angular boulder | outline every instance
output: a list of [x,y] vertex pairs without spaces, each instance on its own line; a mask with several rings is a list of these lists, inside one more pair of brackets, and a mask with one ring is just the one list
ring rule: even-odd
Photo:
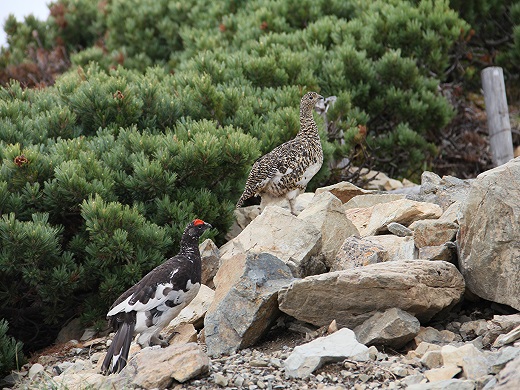
[[383,234],[385,235],[369,236],[363,239],[375,245],[379,245],[383,247],[387,254],[387,261],[410,260],[417,258],[413,237],[409,236],[401,237],[391,234]]
[[348,237],[343,243],[336,254],[334,261],[331,265],[330,271],[344,270],[388,261],[407,260],[411,260],[416,258],[416,250],[413,238],[409,236],[407,237],[401,237],[393,235],[380,235],[378,236],[370,236],[362,238],[354,236]]
[[383,262],[388,260],[388,253],[383,246],[372,242],[366,239],[354,236],[352,236],[345,239],[337,253],[333,263],[331,265],[330,271],[334,271],[345,270],[378,263]]
[[459,244],[459,265],[469,290],[481,298],[495,302],[508,305],[520,311],[520,201],[520,156],[503,165],[478,175],[472,183],[463,208],[457,240]]
[[410,341],[419,333],[420,327],[420,323],[415,317],[403,310],[397,308],[393,308],[382,312],[376,313],[362,324],[356,327],[354,330],[358,341],[366,345],[373,345],[388,346],[399,349],[406,345]]
[[320,267],[315,265],[312,258],[320,251],[321,237],[321,231],[313,225],[291,214],[289,210],[274,206],[265,208],[261,215],[252,221],[237,237],[220,247],[221,265],[234,256],[251,252],[258,253],[269,253],[279,258],[290,267],[293,272],[294,276],[304,276],[318,272],[316,268],[322,273],[325,266]]
[[289,284],[294,280],[290,270],[281,260],[271,254],[265,253],[255,254],[251,253],[247,255],[239,254],[223,263],[215,278],[216,290],[214,299],[206,314],[204,322],[205,339],[209,355],[216,356],[223,354],[230,354],[254,344],[269,328],[278,316],[279,312],[277,300],[278,291]]
[[415,245],[419,248],[430,246],[437,246],[445,244],[445,243],[453,240],[458,230],[458,225],[452,222],[441,221],[434,219],[430,219],[428,220],[422,220],[414,222],[410,225],[410,229],[413,230],[413,234]]
[[416,198],[421,201],[435,203],[442,207],[443,210],[447,210],[453,203],[464,201],[469,190],[471,180],[463,180],[449,175],[441,177],[432,172],[424,171],[421,176],[421,187],[419,195]]
[[340,200],[330,192],[322,192],[314,197],[314,198],[307,208],[300,213],[297,218],[308,224],[314,225],[321,233],[321,239],[320,252],[323,256],[325,265],[330,268],[341,245],[346,238],[350,236],[358,235],[359,233],[357,229],[347,217],[342,208],[342,204]]
[[437,313],[456,304],[462,297],[464,290],[464,281],[462,276],[453,264],[441,261],[432,262],[423,260],[412,260],[410,261],[398,261],[375,264],[353,269],[312,276],[293,282],[279,292],[278,300],[282,311],[300,320],[319,326],[327,325],[335,319],[339,327],[353,328],[361,324],[377,312],[396,307],[408,312],[422,321],[428,321]]
[[443,245],[433,246],[426,246],[419,248],[418,258],[425,260],[440,260],[450,262],[456,262],[456,244],[452,242],[448,242]]

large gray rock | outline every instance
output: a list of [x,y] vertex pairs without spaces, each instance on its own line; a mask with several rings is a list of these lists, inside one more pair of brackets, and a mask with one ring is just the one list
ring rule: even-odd
[[320,252],[323,256],[325,265],[330,268],[341,245],[347,237],[359,234],[358,230],[347,217],[343,210],[341,201],[330,192],[325,191],[317,195],[305,210],[300,213],[297,218],[308,224],[314,225],[321,233],[321,239]]
[[434,262],[420,260],[398,261],[375,264],[353,269],[312,276],[294,282],[279,292],[280,310],[300,320],[319,326],[327,325],[335,319],[339,327],[355,328],[377,312],[396,307],[406,311],[423,321],[428,321],[437,313],[459,302],[464,292],[464,280],[454,265],[442,261]]
[[459,232],[457,238],[459,245],[459,265],[469,290],[484,299],[508,305],[520,311],[520,201],[520,156],[503,165],[480,174],[472,183],[462,213]]
[[382,313],[376,313],[362,324],[356,327],[354,331],[359,342],[366,345],[383,345],[398,349],[403,347],[419,333],[420,327],[420,322],[412,315],[398,308],[391,308]]
[[500,372],[504,368],[506,364],[520,356],[520,348],[516,348],[511,346],[507,346],[495,352],[488,352],[487,356],[489,367],[489,372],[492,374],[496,374]]
[[365,358],[368,359],[368,347],[358,342],[353,331],[347,328],[344,328],[328,336],[318,338],[306,344],[295,347],[293,351],[289,356],[284,363],[285,367],[285,371],[288,376],[294,378],[306,378],[316,369],[328,362],[335,361],[339,361],[361,355],[366,355]]
[[85,331],[84,326],[82,326],[79,318],[74,318],[76,319],[71,320],[68,324],[61,329],[56,338],[55,343],[58,344],[65,343],[71,340],[79,340]]
[[269,253],[253,254],[239,254],[223,263],[214,279],[216,286],[215,297],[205,316],[204,324],[205,336],[208,353],[212,356],[234,353],[239,349],[253,345],[269,328],[276,319],[279,313],[277,300],[278,292],[281,288],[287,286],[293,279],[290,269],[279,259]]
[[321,247],[321,232],[316,226],[296,217],[288,210],[274,206],[265,208],[260,216],[254,219],[238,236],[221,247],[220,252],[222,264],[237,255],[253,252],[258,253],[269,253],[279,258],[290,267],[295,276],[304,276],[325,271],[325,266],[321,263],[321,268],[313,262]]

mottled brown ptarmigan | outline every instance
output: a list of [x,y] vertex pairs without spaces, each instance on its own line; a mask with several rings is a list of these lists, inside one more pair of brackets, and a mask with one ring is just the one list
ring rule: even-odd
[[247,180],[244,191],[237,203],[236,208],[240,207],[247,198],[260,195],[262,199],[262,205],[274,198],[287,198],[292,213],[295,213],[293,201],[300,193],[304,192],[309,181],[321,168],[323,161],[323,153],[316,123],[313,117],[313,110],[315,106],[323,97],[315,92],[309,92],[302,97],[300,104],[300,130],[296,137],[280,145],[257,160],[254,164]]

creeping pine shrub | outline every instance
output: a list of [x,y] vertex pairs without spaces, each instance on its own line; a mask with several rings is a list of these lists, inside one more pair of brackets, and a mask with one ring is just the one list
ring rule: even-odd
[[[238,107],[223,107],[224,94],[217,89],[208,76],[188,80],[170,75],[158,68],[145,75],[123,69],[106,72],[94,66],[64,76],[54,87],[42,90],[24,90],[16,83],[0,91],[7,98],[0,105],[5,115],[0,118],[0,134],[5,134],[7,141],[0,141],[0,214],[0,293],[5,297],[0,304],[0,315],[8,319],[20,340],[30,340],[29,349],[37,347],[31,335],[42,334],[51,342],[60,324],[72,316],[81,315],[85,323],[93,323],[104,317],[109,305],[125,290],[153,268],[178,251],[180,237],[187,223],[197,217],[211,222],[215,229],[207,234],[220,244],[233,219],[234,204],[243,186],[243,178],[260,153],[256,140],[224,119]],[[56,134],[69,128],[77,137],[41,137],[40,128],[49,129],[50,123],[59,125],[51,130]],[[27,136],[10,140],[7,135],[15,135],[20,121],[24,127]],[[23,109],[23,118],[13,107]],[[225,92],[236,96],[238,89]],[[190,117],[180,115],[187,112],[193,113]],[[182,99],[176,95],[182,89]]]
[[25,358],[23,355],[22,350],[23,344],[7,334],[8,328],[8,322],[2,319],[0,322],[0,376],[4,377],[4,376],[8,375],[11,370],[18,369],[25,363]]

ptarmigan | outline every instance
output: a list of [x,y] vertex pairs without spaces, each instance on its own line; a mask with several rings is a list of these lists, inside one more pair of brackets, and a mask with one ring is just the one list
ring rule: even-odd
[[257,160],[254,164],[245,185],[245,189],[236,206],[237,208],[241,206],[245,200],[251,197],[261,195],[263,205],[267,199],[284,197],[289,200],[290,210],[294,213],[293,201],[300,193],[304,192],[309,181],[321,168],[323,161],[323,153],[316,123],[313,117],[313,110],[315,106],[323,97],[315,92],[309,92],[302,97],[300,104],[300,130],[294,139],[285,142]]
[[117,331],[108,350],[102,365],[101,371],[105,374],[117,373],[123,369],[127,363],[129,350],[134,334],[140,334],[137,341],[141,346],[159,345],[167,346],[167,342],[159,337],[160,331],[187,306],[199,291],[201,279],[201,257],[198,244],[199,239],[203,232],[212,226],[198,218],[186,226],[182,236],[179,253],[151,271],[136,284],[125,292],[115,301],[107,315],[113,328]]

